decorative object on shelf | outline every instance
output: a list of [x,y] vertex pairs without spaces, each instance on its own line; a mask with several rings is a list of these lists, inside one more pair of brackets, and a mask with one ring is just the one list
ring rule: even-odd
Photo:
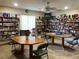
[[8,13],[3,13],[3,17],[10,17],[10,14]]

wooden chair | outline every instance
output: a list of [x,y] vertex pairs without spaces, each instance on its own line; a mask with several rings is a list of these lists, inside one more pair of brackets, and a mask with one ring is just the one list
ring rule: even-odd
[[[12,38],[13,36],[10,37],[8,38],[10,42],[9,43],[11,45],[11,49],[13,51],[17,49],[16,44],[19,44],[18,43],[12,40]],[[15,36],[15,35],[14,35]]]

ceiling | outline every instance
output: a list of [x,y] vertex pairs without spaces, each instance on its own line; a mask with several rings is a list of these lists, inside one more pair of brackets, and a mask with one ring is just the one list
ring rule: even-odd
[[[24,9],[29,9],[39,11],[43,11],[44,7],[45,9],[46,4],[46,0],[0,0],[0,6],[5,6],[12,7]],[[50,7],[55,7],[59,9],[62,9],[63,10],[65,6],[68,6],[70,10],[71,9],[75,9],[79,8],[79,0],[49,0],[50,2]],[[18,6],[16,7],[12,4],[15,2],[18,3]]]

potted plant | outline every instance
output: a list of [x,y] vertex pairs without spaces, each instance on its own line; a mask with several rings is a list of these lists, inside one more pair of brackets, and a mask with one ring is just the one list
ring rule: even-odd
[[26,30],[25,33],[26,31],[26,36],[29,36],[31,32],[29,31],[31,30]]

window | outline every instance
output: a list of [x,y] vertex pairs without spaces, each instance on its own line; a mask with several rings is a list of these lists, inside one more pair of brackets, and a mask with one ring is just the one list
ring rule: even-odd
[[20,20],[20,30],[33,30],[31,29],[35,28],[35,16],[31,16],[21,15]]

